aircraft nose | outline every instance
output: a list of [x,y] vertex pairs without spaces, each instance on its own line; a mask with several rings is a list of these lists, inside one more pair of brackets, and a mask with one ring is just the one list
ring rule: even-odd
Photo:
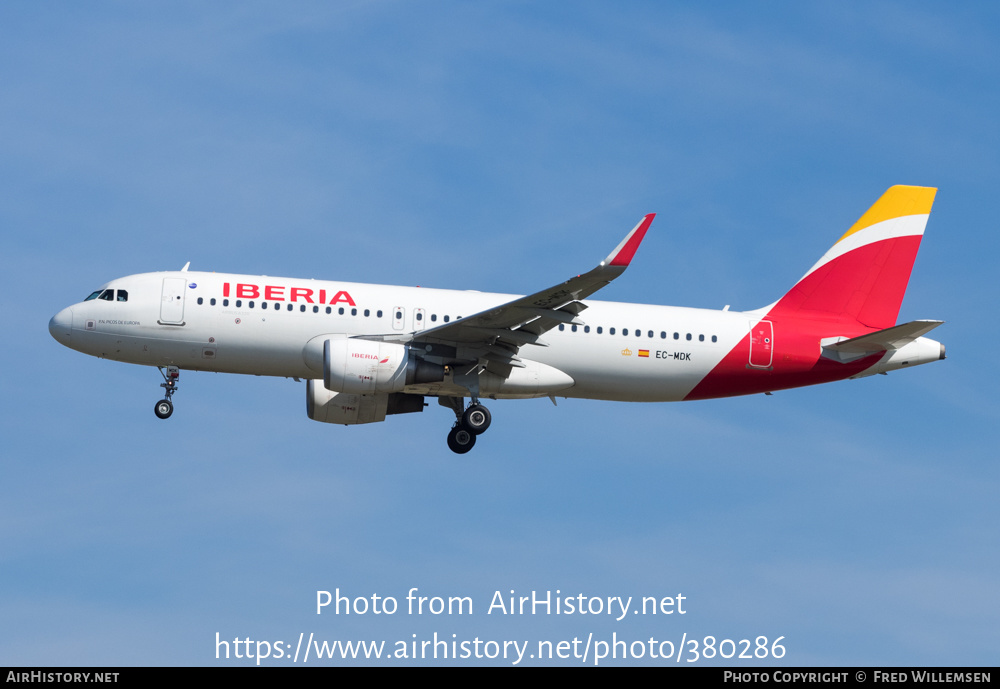
[[68,344],[70,340],[73,320],[71,307],[67,307],[51,318],[49,324],[49,330],[52,337],[62,344]]

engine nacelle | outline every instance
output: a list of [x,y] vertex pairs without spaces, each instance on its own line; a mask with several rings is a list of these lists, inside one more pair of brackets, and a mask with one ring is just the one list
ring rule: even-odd
[[400,344],[347,338],[335,338],[324,341],[324,386],[332,392],[366,395],[403,391],[405,385],[439,382],[445,378],[444,366],[430,363],[414,355],[409,347]]
[[399,393],[381,393],[370,395],[332,392],[324,387],[323,380],[307,380],[307,413],[310,419],[327,423],[352,425],[384,421],[387,415],[424,411],[424,396]]
[[322,381],[310,379],[307,383],[307,411],[309,418],[320,422],[350,425],[384,421],[387,412],[388,394],[366,395],[333,392],[325,388]]

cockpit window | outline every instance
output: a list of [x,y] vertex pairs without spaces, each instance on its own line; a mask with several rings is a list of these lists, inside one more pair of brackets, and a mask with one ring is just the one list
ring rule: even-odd
[[105,289],[101,290],[98,290],[90,294],[84,301],[88,301],[96,299],[109,301],[128,302],[128,292],[125,290],[117,290],[117,300],[116,297],[116,290],[112,289]]

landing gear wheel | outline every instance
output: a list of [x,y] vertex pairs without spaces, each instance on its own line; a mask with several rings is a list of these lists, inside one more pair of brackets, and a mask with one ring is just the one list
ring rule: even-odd
[[173,412],[173,405],[170,399],[177,390],[177,380],[179,379],[180,369],[175,366],[168,366],[165,371],[163,367],[157,367],[164,379],[164,383],[159,386],[165,389],[165,398],[155,404],[154,408],[154,412],[158,418],[163,419],[169,418]]
[[447,438],[447,442],[449,449],[458,454],[464,454],[471,450],[476,441],[476,435],[460,424],[450,431]]
[[478,404],[473,404],[463,413],[461,424],[473,434],[478,435],[486,431],[491,426],[491,414],[487,408]]
[[169,418],[173,412],[173,406],[171,401],[167,399],[163,399],[154,405],[154,412],[158,418],[163,419]]

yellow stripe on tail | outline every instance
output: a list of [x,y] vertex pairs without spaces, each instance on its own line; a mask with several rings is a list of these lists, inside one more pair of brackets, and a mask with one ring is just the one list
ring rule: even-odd
[[937,190],[937,188],[900,185],[896,185],[888,189],[841,238],[840,241],[866,228],[886,220],[911,215],[922,215],[930,213]]

